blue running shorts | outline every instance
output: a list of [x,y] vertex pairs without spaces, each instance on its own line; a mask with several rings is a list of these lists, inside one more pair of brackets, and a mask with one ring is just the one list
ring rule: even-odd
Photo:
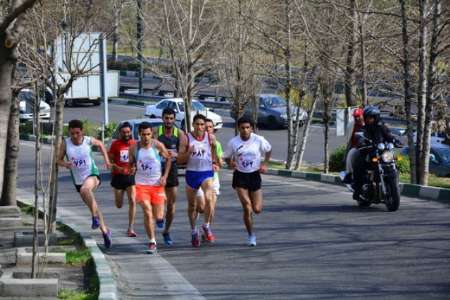
[[214,175],[214,173],[211,169],[211,171],[192,171],[186,170],[185,176],[186,180],[186,184],[191,188],[197,190],[198,190],[203,182],[208,179],[213,179]]

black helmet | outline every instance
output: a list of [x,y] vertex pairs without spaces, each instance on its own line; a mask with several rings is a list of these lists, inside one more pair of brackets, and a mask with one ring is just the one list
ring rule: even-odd
[[379,120],[380,116],[380,112],[379,108],[375,106],[370,105],[364,108],[364,118],[371,117],[372,117],[377,121]]

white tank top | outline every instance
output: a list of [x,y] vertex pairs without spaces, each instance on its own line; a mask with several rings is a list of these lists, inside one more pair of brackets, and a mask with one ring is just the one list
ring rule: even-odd
[[94,175],[99,176],[99,171],[94,161],[91,146],[91,138],[88,136],[84,136],[81,144],[77,145],[73,144],[70,138],[65,138],[66,154],[67,160],[72,163],[72,167],[70,170],[74,184],[78,185],[82,185],[87,177]]
[[161,158],[157,149],[154,144],[148,149],[137,146],[136,163],[136,169],[135,180],[136,184],[143,185],[160,186],[161,170]]
[[203,140],[199,141],[189,133],[188,136],[189,148],[194,145],[194,151],[189,158],[187,163],[186,170],[193,171],[213,171],[212,163],[212,159],[211,148],[210,142],[209,135],[205,133]]

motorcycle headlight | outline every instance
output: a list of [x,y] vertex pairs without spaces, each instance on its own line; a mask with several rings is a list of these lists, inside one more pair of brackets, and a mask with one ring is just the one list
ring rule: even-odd
[[381,157],[383,161],[384,162],[388,163],[393,161],[394,159],[394,153],[391,151],[385,151],[381,156]]
[[385,148],[385,144],[383,143],[379,143],[377,146],[378,150],[383,151]]
[[394,144],[392,143],[388,143],[387,145],[387,149],[390,150],[394,149]]

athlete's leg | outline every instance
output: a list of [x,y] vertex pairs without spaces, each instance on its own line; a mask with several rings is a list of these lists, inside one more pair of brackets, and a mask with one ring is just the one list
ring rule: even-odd
[[196,226],[196,220],[198,215],[196,198],[197,190],[194,189],[186,185],[186,195],[188,202],[188,216],[190,224],[192,230],[194,230]]
[[115,200],[115,204],[117,208],[121,208],[123,206],[123,202],[124,190],[120,189],[113,188],[114,192]]
[[263,198],[262,191],[263,190],[259,189],[256,191],[250,191],[249,194],[250,199],[252,207],[252,211],[256,214],[262,213],[261,212],[263,207]]
[[164,215],[164,202],[157,204],[152,204],[152,211],[153,215],[157,221],[163,219]]
[[98,216],[100,223],[99,227],[103,234],[107,233],[107,228],[104,222],[103,217],[99,209],[94,195],[94,191],[98,186],[100,182],[98,178],[94,176],[90,176],[85,179],[80,189],[80,195],[83,200],[90,210],[92,216]]
[[203,190],[200,188],[197,192],[196,197],[197,213],[200,214],[204,213],[205,207],[205,200]]
[[128,216],[129,218],[129,223],[128,228],[129,232],[133,232],[134,234],[134,227],[136,212],[136,190],[134,185],[130,186],[126,189],[128,198],[129,206]]
[[167,187],[165,188],[166,200],[166,213],[165,228],[163,232],[164,233],[168,233],[173,222],[174,217],[176,208],[176,204],[177,188],[176,186],[172,187]]
[[204,222],[205,224],[209,224],[209,220],[211,219],[214,214],[215,206],[215,200],[214,193],[215,195],[214,187],[214,183],[212,178],[209,178],[202,182],[201,189],[203,190],[204,196]]
[[152,209],[152,206],[149,200],[147,201],[140,201],[140,204],[143,210],[144,216],[144,224],[147,235],[150,241],[154,241],[155,239],[155,226]]
[[248,190],[243,188],[237,187],[236,186],[236,191],[243,208],[243,220],[247,231],[249,235],[252,234],[253,227],[252,216],[253,209],[252,206],[252,202],[250,198],[250,194]]

